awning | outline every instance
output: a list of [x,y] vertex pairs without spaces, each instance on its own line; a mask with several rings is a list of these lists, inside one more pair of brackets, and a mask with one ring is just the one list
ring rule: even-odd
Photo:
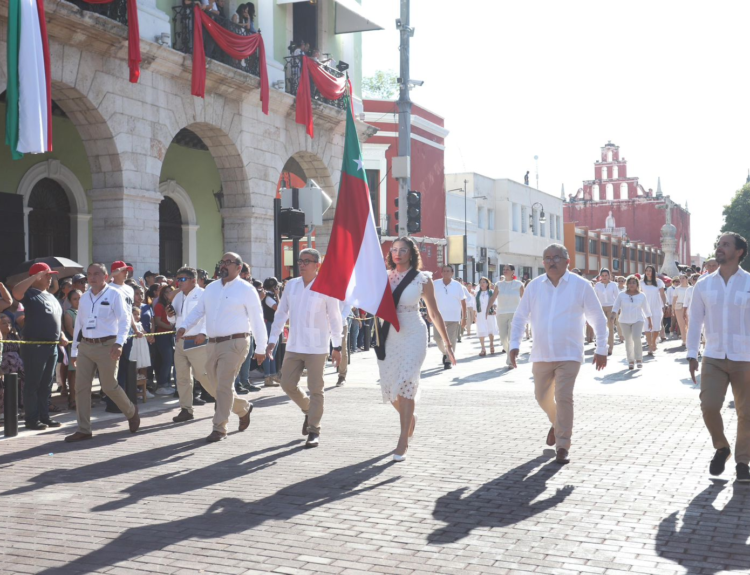
[[385,28],[374,21],[364,13],[361,5],[354,0],[335,0],[335,34],[340,34],[378,30],[382,30]]

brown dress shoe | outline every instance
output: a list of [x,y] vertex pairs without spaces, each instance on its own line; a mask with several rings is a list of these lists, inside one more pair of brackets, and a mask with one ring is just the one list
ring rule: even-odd
[[302,434],[303,436],[307,436],[308,434],[307,430],[308,424],[308,417],[306,414],[305,416],[302,429]]
[[73,434],[65,437],[64,440],[65,442],[72,443],[92,439],[92,434],[88,434],[78,431]]
[[250,415],[253,409],[253,404],[251,403],[248,411],[245,415],[239,418],[239,426],[238,430],[241,432],[245,430],[249,427],[250,423]]
[[194,419],[194,415],[187,410],[182,408],[178,415],[173,418],[173,422],[177,423],[192,420]]
[[131,433],[135,433],[139,430],[140,426],[140,417],[138,411],[138,407],[139,406],[135,405],[135,411],[134,415],[130,418],[128,420],[129,425],[129,429]]
[[558,448],[556,454],[555,462],[559,464],[565,464],[569,463],[568,450],[562,448]]
[[212,443],[221,441],[226,439],[227,435],[224,433],[217,431],[213,431],[206,439],[207,442]]
[[546,443],[549,446],[554,446],[556,442],[556,440],[554,426],[552,426],[549,431],[547,436]]

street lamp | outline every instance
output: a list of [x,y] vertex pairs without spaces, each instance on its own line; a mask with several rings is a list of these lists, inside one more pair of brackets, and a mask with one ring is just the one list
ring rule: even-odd
[[529,216],[529,223],[530,227],[534,232],[534,226],[533,215],[534,211],[537,206],[541,209],[540,213],[539,222],[542,224],[546,223],[546,218],[543,206],[540,202],[535,202],[531,207],[531,212]]
[[464,225],[463,248],[463,266],[464,264],[463,277],[465,283],[468,280],[467,267],[468,258],[467,253],[467,238],[468,234],[467,223],[467,186],[468,180],[465,179],[463,188],[459,188],[453,189],[448,191],[448,193],[456,191],[463,191],[464,195]]

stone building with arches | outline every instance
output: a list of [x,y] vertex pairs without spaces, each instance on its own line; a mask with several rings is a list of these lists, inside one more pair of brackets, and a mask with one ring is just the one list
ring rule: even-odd
[[[274,274],[274,203],[281,175],[291,158],[303,177],[314,179],[335,202],[343,151],[345,115],[338,102],[313,99],[315,137],[310,139],[295,121],[295,95],[290,77],[294,62],[289,50],[298,39],[315,38],[316,46],[349,73],[355,87],[355,111],[362,111],[358,92],[361,76],[361,32],[380,28],[359,12],[357,3],[322,0],[315,3],[257,0],[255,25],[263,34],[271,86],[269,115],[262,114],[259,97],[260,79],[249,63],[231,60],[216,47],[207,59],[206,99],[191,96],[192,46],[187,46],[181,27],[189,15],[181,0],[138,0],[142,58],[140,82],[128,82],[127,27],[123,17],[126,0],[116,0],[103,8],[76,0],[44,0],[50,46],[53,111],[53,152],[11,160],[9,147],[0,145],[0,218],[14,225],[0,226],[0,244],[11,247],[0,253],[0,280],[11,272],[12,263],[47,255],[65,256],[80,262],[124,260],[133,263],[137,276],[148,270],[173,271],[183,263],[211,270],[224,251],[237,251],[251,265],[253,276],[266,277]],[[6,52],[7,3],[0,4],[0,132],[5,133]],[[317,231],[317,246],[324,251],[335,209],[326,214],[327,224]],[[364,141],[377,130],[358,121],[359,134]],[[231,14],[240,2],[227,2]],[[218,22],[231,29],[231,21]],[[16,236],[23,228],[23,242]]]

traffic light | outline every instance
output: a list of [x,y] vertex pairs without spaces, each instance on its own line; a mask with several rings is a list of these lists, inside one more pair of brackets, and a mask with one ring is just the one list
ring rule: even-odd
[[394,213],[394,217],[396,222],[398,222],[399,218],[399,214],[398,207],[399,202],[398,198],[395,198],[394,202],[395,206],[397,209]]
[[407,195],[407,231],[411,234],[421,232],[421,193],[416,191],[409,191]]

